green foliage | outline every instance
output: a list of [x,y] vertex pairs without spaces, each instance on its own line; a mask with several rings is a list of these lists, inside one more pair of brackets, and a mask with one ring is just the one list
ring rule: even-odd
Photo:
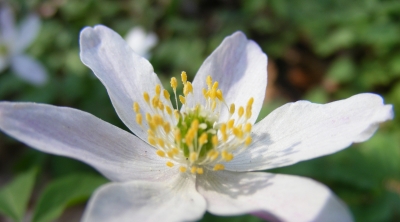
[[89,174],[76,173],[62,177],[53,181],[45,188],[40,197],[35,208],[32,221],[35,222],[43,222],[52,221],[61,215],[64,209],[69,206],[81,203],[87,200],[96,188],[103,184],[107,182],[107,180],[100,176]]
[[36,176],[38,171],[38,167],[32,167],[26,171],[18,174],[10,183],[0,189],[0,213],[1,213],[11,218],[15,221],[22,221],[28,204],[29,199],[35,183]]

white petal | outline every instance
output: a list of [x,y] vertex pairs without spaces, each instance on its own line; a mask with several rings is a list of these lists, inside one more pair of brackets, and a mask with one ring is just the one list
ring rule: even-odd
[[[219,81],[219,87],[222,91],[227,104],[235,103],[237,108],[241,106],[245,108],[248,101],[252,96],[254,99],[251,121],[253,124],[256,120],[263,103],[267,81],[267,57],[256,43],[247,39],[245,35],[241,32],[237,32],[232,35],[225,38],[221,44],[204,62],[197,73],[193,82],[194,94],[195,100],[193,104],[188,103],[189,106],[192,106],[199,101],[203,105],[205,101],[202,93],[202,89],[207,87],[206,82],[206,78],[209,74],[214,81]],[[221,110],[220,118],[223,120],[227,119],[229,115],[228,109],[223,106]]]
[[[134,53],[128,44],[116,33],[110,29],[104,26],[98,25],[93,28],[89,27],[83,29],[80,36],[81,58],[84,64],[90,68],[102,82],[106,87],[112,102],[120,118],[131,131],[144,140],[146,140],[147,132],[146,134],[147,124],[145,120],[144,123],[144,129],[138,125],[136,119],[132,106],[134,102],[138,102],[140,106],[143,117],[145,116],[145,113],[153,113],[147,107],[143,97],[143,92],[147,91],[152,98],[155,94],[155,88],[156,84],[161,84],[150,63],[145,59]],[[160,98],[166,103],[163,97]]]
[[146,56],[148,55],[150,49],[155,46],[158,40],[157,36],[153,33],[151,33],[147,34],[143,28],[139,27],[133,27],[128,33],[126,37],[126,40],[128,44],[133,50],[135,52],[141,56],[147,58]]
[[158,181],[168,179],[170,175],[176,173],[176,170],[165,167],[165,162],[156,155],[154,149],[133,135],[97,118],[90,114],[75,109],[30,103],[20,103],[0,102],[0,129],[9,135],[38,150],[52,154],[65,156],[77,159],[91,165],[108,178],[114,181],[124,181],[138,179],[154,181]]
[[45,84],[47,81],[47,73],[44,67],[39,62],[35,60],[31,57],[26,55],[20,54],[21,55],[16,55],[11,58],[11,66],[16,75],[32,84],[37,85],[37,86]]
[[155,221],[192,221],[200,219],[205,211],[206,203],[203,197],[196,191],[193,178],[184,178],[178,174],[165,183],[161,183],[137,181],[122,183],[114,183],[105,185],[96,191],[90,201],[83,217],[83,222],[108,222]]
[[38,16],[34,14],[32,14],[28,16],[20,23],[20,26],[15,45],[14,53],[18,54],[25,50],[36,38],[39,32],[41,25],[41,24],[40,20]]
[[248,213],[252,213],[265,219],[273,221],[325,221],[340,222],[352,221],[352,218],[346,206],[325,186],[311,179],[295,176],[264,173],[238,173],[226,171],[221,171],[213,172],[209,171],[197,178],[197,186],[199,193],[203,195],[207,202],[207,209],[210,213],[223,216],[230,215],[236,215]]
[[0,40],[1,40],[5,41],[8,45],[12,44],[16,35],[16,31],[14,17],[12,10],[9,6],[3,4],[0,8]]
[[319,104],[314,104],[307,101],[299,101],[295,103],[289,103],[275,110],[264,119],[255,125],[254,129],[253,142],[245,151],[235,157],[234,160],[226,164],[226,169],[237,171],[260,170],[290,165],[297,162],[314,158],[334,153],[343,149],[355,142],[363,142],[370,138],[380,125],[378,124],[393,118],[393,111],[391,105],[384,105],[381,97],[374,94],[365,93],[356,95],[344,100],[334,102],[323,105]]

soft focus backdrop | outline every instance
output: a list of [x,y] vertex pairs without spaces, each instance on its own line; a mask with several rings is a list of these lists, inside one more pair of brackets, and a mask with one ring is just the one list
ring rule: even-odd
[[[105,89],[97,78],[80,62],[78,39],[82,27],[103,24],[113,29],[124,37],[132,27],[140,26],[148,32],[154,32],[158,37],[158,42],[150,52],[150,60],[167,89],[169,78],[186,71],[191,81],[204,59],[217,47],[224,37],[239,29],[259,44],[269,57],[267,89],[265,103],[260,119],[275,108],[288,102],[304,99],[319,103],[342,99],[361,92],[373,92],[382,95],[386,102],[394,105],[395,119],[383,125],[369,141],[355,145],[336,154],[278,169],[272,172],[307,176],[328,185],[350,208],[357,221],[400,221],[400,4],[397,0],[268,0],[215,0],[211,1],[173,0],[133,1],[91,0],[9,0],[18,21],[31,12],[35,12],[41,17],[42,25],[39,36],[25,52],[40,61],[46,68],[49,75],[47,83],[40,87],[31,85],[20,79],[9,69],[0,74],[0,100],[15,101],[31,101],[78,108],[127,130],[115,113]],[[91,168],[71,159],[40,153],[5,135],[0,132],[0,220],[65,221],[78,221],[87,200],[95,188],[108,181]],[[238,217],[217,217],[206,213],[202,221],[261,221],[250,214]]]

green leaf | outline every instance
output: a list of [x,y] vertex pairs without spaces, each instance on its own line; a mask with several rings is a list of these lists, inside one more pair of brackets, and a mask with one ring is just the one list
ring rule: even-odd
[[52,221],[61,215],[65,208],[69,206],[83,202],[87,200],[95,189],[101,185],[107,182],[107,180],[101,176],[90,174],[74,174],[66,176],[55,180],[46,187],[38,201],[37,205],[35,209],[33,218],[33,222],[41,222]]
[[11,182],[0,190],[0,213],[1,213],[11,218],[16,221],[22,221],[33,187],[35,182],[36,176],[38,169],[37,167],[33,167],[33,168],[21,173]]

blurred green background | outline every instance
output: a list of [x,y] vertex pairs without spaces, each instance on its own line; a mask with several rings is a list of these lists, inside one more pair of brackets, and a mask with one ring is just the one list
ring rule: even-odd
[[[11,4],[19,20],[32,10],[39,14],[43,22],[40,34],[27,53],[41,61],[50,75],[48,83],[42,87],[34,87],[19,79],[8,70],[0,76],[0,100],[15,101],[31,101],[78,108],[127,130],[115,113],[104,87],[80,61],[78,39],[82,27],[103,24],[112,28],[123,36],[133,27],[139,25],[157,34],[160,42],[152,49],[151,63],[166,87],[170,77],[179,75],[182,70],[186,71],[191,80],[206,57],[219,45],[223,38],[237,30],[245,32],[248,38],[255,40],[269,56],[268,81],[265,104],[260,117],[266,116],[270,111],[285,103],[302,99],[322,103],[345,98],[361,92],[373,92],[382,95],[386,102],[394,105],[395,119],[382,125],[375,135],[367,142],[355,145],[336,154],[304,162],[288,167],[272,170],[274,172],[307,176],[326,184],[348,205],[357,221],[400,221],[400,121],[399,117],[400,97],[400,0],[311,0],[307,1],[295,0],[215,0],[211,1],[171,0],[130,1],[94,0],[12,0]],[[93,169],[79,162],[69,159],[40,153],[5,135],[0,132],[0,216],[0,221],[7,220],[21,221],[28,218],[33,221],[78,221],[86,201],[94,189],[107,181]],[[206,213],[202,221],[261,221],[257,218],[249,215],[237,217],[217,217]]]

